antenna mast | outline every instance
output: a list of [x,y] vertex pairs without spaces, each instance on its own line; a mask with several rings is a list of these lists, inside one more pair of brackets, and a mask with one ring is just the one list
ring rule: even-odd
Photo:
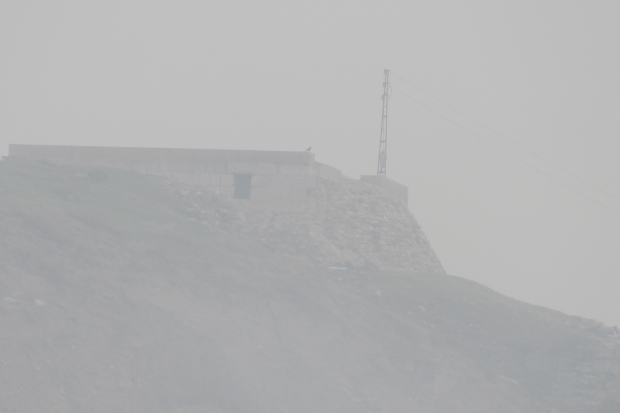
[[386,176],[387,145],[388,116],[388,105],[390,85],[389,82],[389,77],[390,69],[384,69],[385,79],[383,84],[384,92],[382,98],[383,102],[381,126],[380,144],[378,161],[377,174],[379,176]]

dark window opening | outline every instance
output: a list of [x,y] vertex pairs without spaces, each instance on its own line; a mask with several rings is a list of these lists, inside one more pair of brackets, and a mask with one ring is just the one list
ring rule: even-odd
[[234,198],[241,199],[250,199],[251,189],[251,181],[252,175],[248,174],[235,174],[235,185]]

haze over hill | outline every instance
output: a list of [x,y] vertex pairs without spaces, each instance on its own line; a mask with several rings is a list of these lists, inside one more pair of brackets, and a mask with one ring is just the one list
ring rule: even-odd
[[376,173],[384,68],[392,69],[388,176],[410,188],[410,205],[447,271],[481,283],[509,296],[620,326],[620,161],[620,76],[620,1],[525,0],[520,2],[392,0],[378,2],[340,1],[287,2],[280,0],[248,1],[132,1],[78,2],[67,0],[28,2],[0,1],[0,155],[6,155],[9,143],[144,147],[303,150],[311,145],[318,158],[352,176]]
[[[617,412],[620,407],[620,332],[602,324],[513,300],[478,284],[440,272],[416,273],[352,265],[347,269],[331,269],[305,248],[294,248],[306,236],[298,234],[279,243],[287,228],[262,240],[251,231],[252,216],[244,216],[223,198],[188,190],[163,179],[120,170],[54,166],[48,163],[0,162],[0,316],[0,410],[8,412],[363,412],[567,412]],[[362,183],[346,181],[339,190],[344,198],[353,193],[363,212],[364,197],[370,197],[375,209],[397,212],[395,204],[377,202]],[[333,201],[335,218],[347,206]]]

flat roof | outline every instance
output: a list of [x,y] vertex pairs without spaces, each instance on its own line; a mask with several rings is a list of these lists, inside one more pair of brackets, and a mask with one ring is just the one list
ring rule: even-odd
[[39,159],[86,159],[90,160],[118,158],[131,159],[167,159],[216,162],[222,163],[231,162],[268,163],[280,164],[280,163],[312,165],[315,157],[313,153],[302,151],[271,151],[249,150],[203,149],[177,148],[110,147],[96,146],[32,145],[24,144],[9,144],[9,156]]

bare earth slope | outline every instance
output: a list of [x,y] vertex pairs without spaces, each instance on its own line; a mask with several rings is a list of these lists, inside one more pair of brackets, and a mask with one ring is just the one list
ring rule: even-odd
[[188,201],[151,178],[113,169],[88,177],[88,169],[1,162],[0,167],[0,412],[482,412],[619,412],[620,348],[615,330],[596,323],[518,302],[461,278],[440,274],[331,271],[301,257],[273,252],[224,228],[215,228],[187,216]]

